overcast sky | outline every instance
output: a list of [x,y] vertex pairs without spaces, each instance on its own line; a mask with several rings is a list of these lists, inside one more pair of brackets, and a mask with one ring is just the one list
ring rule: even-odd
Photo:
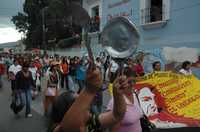
[[15,26],[13,24],[10,20],[14,14],[15,16],[17,13],[18,12],[23,10],[23,4],[25,0],[0,0],[0,43],[11,42],[19,40],[21,37],[21,35],[15,30]]

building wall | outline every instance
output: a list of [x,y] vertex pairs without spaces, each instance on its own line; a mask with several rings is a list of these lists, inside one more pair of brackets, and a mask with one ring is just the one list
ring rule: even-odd
[[68,49],[70,48],[66,49],[64,49],[60,50],[62,49],[57,49],[54,51],[47,50],[47,52],[48,54],[53,56],[53,55],[57,54],[61,56],[71,56],[72,57],[77,56],[81,57],[82,56],[81,51],[81,49],[75,48]]
[[92,15],[91,9],[94,7],[99,5],[99,15],[102,16],[102,11],[101,0],[83,0],[83,8],[87,11],[90,16]]
[[[83,8],[87,11],[90,16],[92,16],[92,8],[98,6],[99,6],[99,15],[101,20],[102,12],[102,1],[100,0],[83,0]],[[100,52],[101,51],[102,51],[101,45],[99,43],[99,35],[98,37],[99,33],[98,32],[94,32],[96,33],[92,33],[88,35],[91,37],[91,41],[90,43],[94,56],[98,56]],[[81,50],[80,54],[82,54],[80,55],[87,54],[87,50],[85,46],[83,46],[82,45]]]
[[[199,27],[200,19],[199,15],[200,7],[200,1],[198,0],[168,0],[170,1],[170,5],[169,7],[170,13],[169,15],[170,17],[165,26],[157,28],[148,29],[144,29],[142,25],[141,26],[140,12],[141,2],[143,0],[102,0],[102,7],[101,28],[103,28],[108,21],[113,17],[120,16],[125,16],[127,17],[135,24],[139,31],[141,36],[141,40],[139,48],[142,49],[150,49],[161,48],[166,46],[175,47],[181,47],[185,46],[200,49],[200,25]],[[118,3],[121,2],[121,4]]]

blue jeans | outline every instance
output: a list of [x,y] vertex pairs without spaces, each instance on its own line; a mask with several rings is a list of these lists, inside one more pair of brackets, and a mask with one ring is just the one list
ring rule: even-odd
[[85,84],[84,80],[77,80],[79,87],[78,93],[79,93],[83,90],[81,89],[84,89]]
[[22,90],[22,91],[20,95],[20,99],[23,106],[24,104],[26,107],[26,113],[25,114],[27,115],[31,113],[31,104],[32,98],[31,89],[29,88],[30,89]]

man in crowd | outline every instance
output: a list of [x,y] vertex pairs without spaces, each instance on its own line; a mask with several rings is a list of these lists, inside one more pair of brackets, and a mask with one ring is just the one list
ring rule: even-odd
[[[102,81],[100,72],[98,68],[94,69],[90,68],[87,72],[86,79],[86,88],[82,91],[78,97],[72,94],[72,95],[68,93],[68,96],[64,96],[62,95],[58,97],[53,106],[52,117],[53,120],[55,124],[54,127],[48,132],[68,132],[70,129],[70,132],[102,132],[102,128],[109,127],[120,122],[125,114],[126,108],[125,100],[123,96],[123,87],[127,87],[128,83],[125,77],[119,77],[115,80],[113,84],[113,88],[114,102],[113,111],[106,112],[99,115],[95,115],[95,114],[89,112],[91,102],[92,102],[94,97],[101,87],[102,85]],[[62,105],[59,104],[63,101]],[[71,99],[67,97],[71,96]],[[63,105],[67,107],[62,107]]]
[[15,77],[18,72],[21,71],[21,65],[19,65],[19,61],[16,59],[15,58],[14,62],[15,63],[10,66],[8,72],[9,70],[9,78],[11,81],[11,85],[12,95],[14,91],[12,90],[14,90],[16,85],[16,81]]
[[155,61],[152,65],[154,73],[155,72],[161,71],[161,65],[160,61]]

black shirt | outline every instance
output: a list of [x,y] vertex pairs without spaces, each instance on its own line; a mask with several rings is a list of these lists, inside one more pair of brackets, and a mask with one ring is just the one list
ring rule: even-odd
[[22,71],[19,71],[16,75],[16,89],[26,90],[30,88],[32,88],[30,87],[35,85],[33,80],[31,72],[29,70],[29,76],[27,77],[25,77]]

